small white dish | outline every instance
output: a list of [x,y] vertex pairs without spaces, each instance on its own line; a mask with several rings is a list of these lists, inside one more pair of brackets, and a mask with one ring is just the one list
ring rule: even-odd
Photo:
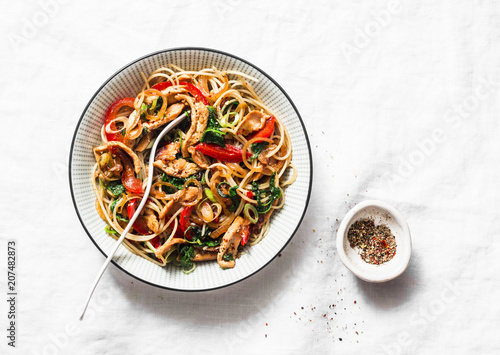
[[[358,204],[348,212],[342,221],[337,233],[337,248],[339,256],[344,265],[358,277],[365,281],[379,283],[388,281],[397,277],[403,273],[407,267],[410,261],[412,248],[410,231],[407,222],[399,212],[392,206],[384,202],[376,200],[367,200]],[[387,225],[391,230],[396,240],[396,254],[393,259],[385,263],[379,265],[375,265],[367,263],[361,259],[358,248],[351,248],[347,237],[349,229],[355,221],[368,218],[373,219],[376,225],[383,224]]]

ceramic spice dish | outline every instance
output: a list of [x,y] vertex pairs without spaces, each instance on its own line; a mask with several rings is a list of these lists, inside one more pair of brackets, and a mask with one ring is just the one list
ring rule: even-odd
[[[337,233],[337,248],[339,256],[344,265],[358,277],[363,280],[370,282],[385,282],[394,279],[403,273],[407,267],[410,261],[412,248],[410,231],[407,223],[401,214],[393,207],[385,202],[374,200],[367,200],[357,205],[348,212],[342,221]],[[379,265],[370,264],[361,259],[359,248],[351,248],[348,239],[348,231],[352,224],[361,219],[372,219],[376,225],[388,225],[396,240],[396,253],[393,259]]]

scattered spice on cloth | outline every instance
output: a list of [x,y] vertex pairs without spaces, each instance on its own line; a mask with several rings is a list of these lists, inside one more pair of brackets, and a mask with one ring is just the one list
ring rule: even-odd
[[375,225],[374,221],[370,219],[361,219],[352,224],[348,232],[348,240],[351,248],[360,248],[360,257],[367,263],[378,265],[386,262],[392,259],[396,253],[396,240],[390,229],[387,225]]

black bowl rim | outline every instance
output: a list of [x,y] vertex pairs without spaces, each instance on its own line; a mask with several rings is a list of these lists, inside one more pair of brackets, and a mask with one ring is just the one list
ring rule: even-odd
[[84,116],[90,105],[101,90],[117,75],[127,68],[144,59],[160,54],[174,51],[193,50],[212,52],[231,57],[247,64],[266,76],[270,81],[274,83],[285,96],[292,106],[302,126],[306,140],[310,162],[310,178],[306,203],[299,222],[287,241],[279,251],[266,263],[258,269],[242,278],[230,283],[210,288],[188,290],[164,286],[145,280],[130,272],[112,260],[111,263],[123,272],[140,281],[159,288],[175,291],[184,292],[201,292],[215,290],[233,285],[245,280],[259,272],[272,262],[286,247],[295,235],[305,216],[310,200],[312,190],[313,172],[313,164],[312,153],[309,139],[306,128],[298,110],[289,96],[281,86],[270,76],[263,70],[251,63],[235,55],[223,51],[202,47],[177,47],[174,48],[156,51],[134,60],[117,71],[106,80],[94,94],[85,107],[76,127],[71,144],[69,160],[69,182],[72,200],[77,215],[83,228],[91,240],[100,252],[107,258],[106,254],[100,247],[89,232],[84,223],[77,206],[72,184],[72,171],[71,171],[73,152],[76,136]]

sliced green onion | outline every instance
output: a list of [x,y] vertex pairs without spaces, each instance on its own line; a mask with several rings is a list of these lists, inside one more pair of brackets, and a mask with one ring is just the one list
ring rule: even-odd
[[142,115],[146,113],[147,111],[148,106],[144,103],[143,102],[139,110],[139,115]]
[[156,107],[158,98],[154,99],[154,100],[151,107],[151,111],[153,111]]
[[156,250],[149,241],[146,241],[145,243],[148,248],[152,251],[155,252]]
[[[227,128],[231,128],[237,125],[239,121],[240,117],[240,116],[238,113],[234,112],[230,112],[225,115],[224,115],[220,121],[220,125],[223,127]],[[229,123],[229,119],[232,114],[234,117],[233,121]]]
[[[154,253],[156,252],[156,250],[150,242],[151,241],[146,241],[145,243],[148,248]],[[165,262],[165,260],[161,255],[158,259],[163,263]],[[156,257],[156,254],[155,255]]]
[[198,203],[197,209],[199,212],[202,205],[208,198],[208,197],[202,200],[202,201]]
[[196,263],[193,263],[191,268],[187,270],[183,268],[182,270],[184,274],[187,274],[185,275],[192,273],[196,268]]
[[146,148],[146,150],[151,149],[153,146],[156,140],[156,138],[151,140]]
[[109,234],[116,235],[117,235],[117,231],[116,231],[108,225],[106,225],[105,228],[105,232]]
[[[253,224],[257,223],[259,214],[256,208],[251,204],[247,203],[244,207],[244,213],[247,219]],[[251,216],[253,213],[253,217]]]
[[166,256],[164,258],[166,261],[166,263],[169,263],[176,259],[177,254],[177,250],[176,248],[172,248],[171,250],[167,252]]
[[213,193],[210,188],[205,188],[205,190],[204,191],[209,200],[214,203],[217,203],[217,201],[214,196]]
[[239,104],[239,102],[235,99],[225,103],[221,111],[223,115],[225,111],[231,107],[231,105],[236,104],[236,108]]
[[128,218],[124,218],[122,215],[117,213],[116,216],[117,220],[124,222],[129,222],[129,219]]

